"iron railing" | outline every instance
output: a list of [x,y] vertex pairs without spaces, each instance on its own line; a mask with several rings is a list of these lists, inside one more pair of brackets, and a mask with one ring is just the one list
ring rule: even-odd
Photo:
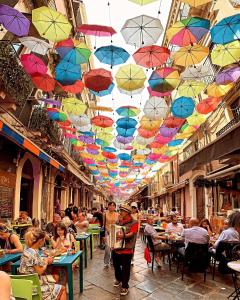
[[237,115],[237,113],[234,118],[220,130],[216,133],[217,138],[218,137],[220,136],[229,130],[234,126],[240,122],[240,114]]

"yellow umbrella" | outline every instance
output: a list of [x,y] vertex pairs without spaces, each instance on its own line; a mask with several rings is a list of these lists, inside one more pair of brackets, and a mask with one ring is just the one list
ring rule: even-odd
[[180,132],[186,134],[190,134],[191,132],[191,134],[195,132],[197,130],[196,127],[192,126],[191,126],[186,123],[187,124],[185,124],[181,127]]
[[164,145],[163,147],[159,148],[154,148],[152,149],[152,153],[159,154],[163,154],[168,150],[168,146]]
[[223,45],[219,45],[215,46],[213,50],[211,52],[211,57],[212,63],[218,65],[222,67],[230,64],[239,62],[240,58],[240,41],[236,41]]
[[114,136],[110,133],[104,132],[100,132],[102,133],[98,133],[97,136],[98,138],[104,140],[102,141],[106,141],[109,142],[113,140]]
[[140,125],[143,126],[141,127],[147,130],[152,130],[156,129],[160,127],[162,123],[162,119],[153,120],[145,116],[143,116],[140,121]]
[[35,9],[32,10],[32,22],[41,36],[44,38],[49,40],[53,42],[56,42],[64,40],[68,38],[72,28],[72,25],[70,24],[65,16],[57,11],[49,8],[45,6],[42,6],[42,7]]
[[135,3],[139,5],[144,5],[154,2],[159,1],[157,0],[128,0]]
[[135,149],[142,150],[146,148],[146,145],[141,145],[137,143],[135,141],[132,143],[132,147]]
[[76,115],[83,115],[85,112],[87,108],[86,104],[84,103],[80,100],[72,97],[73,98],[64,98],[62,101],[63,107],[64,105],[64,110],[68,112],[69,113]]
[[205,122],[206,118],[206,116],[202,114],[200,114],[196,112],[189,117],[187,119],[188,124],[192,126],[196,126],[200,125]]
[[233,83],[231,83],[227,85],[218,85],[214,82],[215,83],[210,84],[207,89],[207,93],[209,97],[221,97],[228,93],[233,86],[234,86]]
[[138,90],[144,86],[144,83],[146,79],[146,76],[142,68],[136,65],[130,64],[122,66],[121,66],[118,70],[115,77],[117,82],[118,87],[123,90],[130,91]]
[[208,3],[213,1],[211,0],[179,0],[182,2],[189,4],[191,6],[196,7],[207,4]]
[[210,48],[199,45],[195,44],[197,45],[193,45],[182,47],[173,55],[174,63],[177,65],[184,66],[184,67],[197,64],[201,62],[202,60],[208,56],[209,52],[209,49]]
[[113,127],[107,127],[105,128],[94,125],[92,127],[92,131],[97,134],[102,133],[109,133],[113,131]]
[[180,96],[193,97],[193,98],[195,97],[203,91],[206,86],[206,84],[200,81],[186,81],[178,87],[178,92]]
[[188,133],[182,132],[184,133],[179,133],[174,137],[177,139],[185,139],[190,137],[194,134],[192,133]]

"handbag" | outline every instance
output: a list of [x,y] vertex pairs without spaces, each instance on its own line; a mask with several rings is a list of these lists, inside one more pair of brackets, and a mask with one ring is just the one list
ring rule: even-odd
[[148,247],[146,247],[144,251],[144,257],[148,264],[152,263],[151,262],[151,257],[150,252]]

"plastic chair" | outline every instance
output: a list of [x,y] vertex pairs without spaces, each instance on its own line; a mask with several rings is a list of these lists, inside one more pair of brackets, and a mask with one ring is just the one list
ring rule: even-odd
[[30,274],[28,275],[11,275],[10,274],[12,287],[13,295],[16,299],[16,300],[20,299],[33,300],[42,300],[42,294],[38,274]]
[[92,251],[94,248],[94,236],[97,236],[98,241],[98,245],[100,245],[100,228],[97,227],[96,224],[89,224],[88,232],[91,234],[92,234],[93,238],[92,241],[92,249],[93,247]]

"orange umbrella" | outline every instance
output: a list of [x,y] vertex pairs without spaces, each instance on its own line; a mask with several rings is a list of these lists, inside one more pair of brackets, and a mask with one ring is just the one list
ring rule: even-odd
[[58,83],[62,90],[68,92],[72,93],[73,94],[81,93],[83,91],[84,87],[84,85],[82,81],[81,80],[77,80],[74,84],[70,85],[62,85],[59,83]]
[[139,127],[138,129],[139,135],[145,138],[150,138],[156,135],[156,134],[158,130],[159,129],[152,130],[154,129],[150,130],[144,129],[143,127]]
[[203,114],[207,114],[215,110],[220,102],[221,102],[221,98],[214,97],[210,97],[203,100],[199,103],[197,104],[196,108],[197,112]]
[[114,121],[110,118],[105,116],[99,115],[100,116],[96,116],[91,119],[91,123],[95,125],[103,128],[110,127],[113,125]]

